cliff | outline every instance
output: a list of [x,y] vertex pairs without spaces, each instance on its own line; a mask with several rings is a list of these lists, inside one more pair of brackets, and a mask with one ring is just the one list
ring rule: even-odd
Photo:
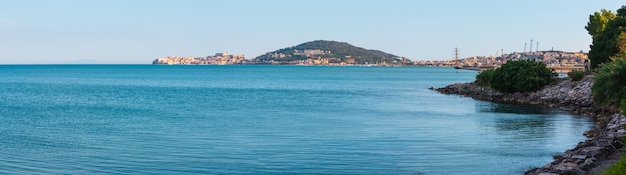
[[593,105],[591,93],[591,87],[593,84],[592,77],[589,76],[580,81],[572,81],[569,79],[562,79],[558,80],[554,83],[534,92],[517,93],[507,94],[498,92],[490,88],[480,86],[475,83],[458,83],[434,90],[444,94],[456,94],[477,99],[497,102],[527,104],[541,105],[559,108],[569,109],[574,113],[591,117],[596,122],[596,127],[593,129],[584,133],[589,139],[578,144],[575,148],[568,150],[562,155],[554,155],[554,161],[542,167],[533,169],[526,172],[526,174],[536,175],[565,174],[593,174],[604,166],[613,162],[618,159],[620,150],[624,145],[621,138],[626,136],[626,132],[622,126],[626,124],[626,118],[618,113],[608,112],[598,109]]

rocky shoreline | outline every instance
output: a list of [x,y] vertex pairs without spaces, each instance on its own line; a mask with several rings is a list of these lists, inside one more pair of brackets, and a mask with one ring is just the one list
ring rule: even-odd
[[591,117],[595,123],[595,128],[582,134],[590,138],[585,141],[578,144],[575,148],[568,150],[563,154],[554,156],[554,161],[542,167],[531,169],[525,173],[529,175],[577,174],[576,175],[594,174],[599,172],[620,158],[620,150],[624,145],[622,137],[626,136],[626,131],[622,126],[626,125],[626,117],[615,112],[604,111],[595,107],[592,101],[591,88],[593,81],[591,76],[587,76],[582,81],[571,81],[571,79],[559,79],[554,83],[545,87],[540,90],[532,92],[506,94],[498,92],[490,88],[480,86],[473,82],[467,83],[457,83],[441,88],[433,89],[444,94],[455,94],[476,99],[497,102],[539,105],[557,108],[569,109],[574,113]]

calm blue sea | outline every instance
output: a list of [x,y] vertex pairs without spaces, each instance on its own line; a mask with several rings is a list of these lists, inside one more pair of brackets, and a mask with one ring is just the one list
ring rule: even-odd
[[572,115],[565,111],[517,105],[491,103],[452,95],[443,95],[427,89],[431,87],[442,87],[451,83],[472,81],[477,72],[440,68],[406,67],[310,67],[288,66],[178,66],[156,65],[2,65],[0,69],[0,174],[469,174],[520,174],[533,167],[542,166],[552,161],[552,155],[561,153],[585,139],[581,134],[593,126],[587,117]]

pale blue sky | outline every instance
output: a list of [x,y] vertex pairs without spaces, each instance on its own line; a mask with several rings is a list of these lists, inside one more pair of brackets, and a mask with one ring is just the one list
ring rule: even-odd
[[483,55],[494,55],[499,48],[507,52],[523,51],[524,45],[532,39],[539,42],[539,50],[545,50],[588,51],[591,38],[584,28],[590,14],[603,8],[615,11],[625,3],[614,0],[501,0],[497,1],[477,0],[436,0],[428,1],[404,0],[189,0],[0,0],[0,64],[44,64],[69,63],[86,60],[91,63],[120,64],[149,64],[154,58],[173,55],[184,56],[205,56],[220,52],[245,54],[248,59],[274,50],[318,39],[347,42],[360,47],[380,50],[414,60],[440,60],[451,59],[453,47],[459,47],[461,57]]

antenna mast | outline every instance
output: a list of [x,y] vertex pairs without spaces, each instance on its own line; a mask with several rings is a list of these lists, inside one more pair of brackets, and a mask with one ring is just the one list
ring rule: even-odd
[[531,39],[529,50],[529,52],[533,53],[532,52],[532,50],[533,40]]
[[454,48],[455,58],[455,64],[458,68],[459,67],[458,56],[458,48],[456,47]]
[[538,52],[538,50],[539,42],[537,40],[536,45],[536,52]]

